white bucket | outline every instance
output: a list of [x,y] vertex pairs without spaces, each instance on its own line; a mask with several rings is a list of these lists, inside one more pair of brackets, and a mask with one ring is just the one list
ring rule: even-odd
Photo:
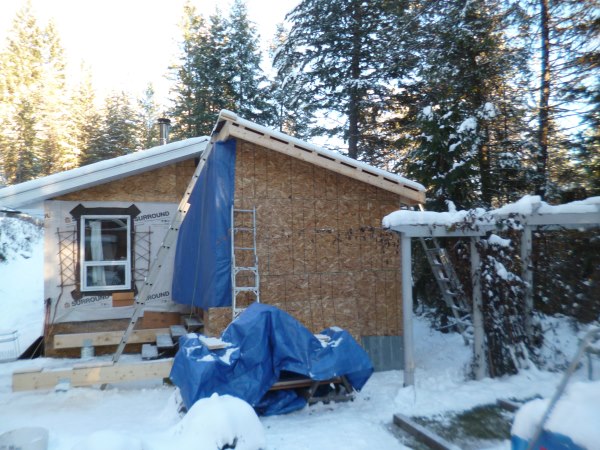
[[0,450],[47,450],[48,444],[48,438],[49,434],[47,429],[40,427],[23,427],[3,433],[0,437]]

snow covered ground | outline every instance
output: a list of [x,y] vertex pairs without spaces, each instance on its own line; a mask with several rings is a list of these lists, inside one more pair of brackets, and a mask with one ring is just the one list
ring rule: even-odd
[[[324,405],[318,404],[287,415],[260,418],[267,449],[288,450],[338,448],[349,449],[405,449],[402,438],[391,432],[393,413],[400,413],[410,416],[434,416],[453,411],[462,411],[477,405],[493,403],[500,398],[530,398],[535,396],[550,397],[561,379],[561,373],[532,369],[514,376],[478,381],[466,380],[471,350],[463,345],[461,336],[454,334],[443,334],[430,329],[426,321],[418,318],[415,324],[416,386],[404,388],[402,371],[376,372],[353,402]],[[155,382],[109,386],[105,391],[95,388],[71,388],[65,392],[39,391],[13,393],[11,389],[11,373],[26,368],[68,366],[78,361],[41,359],[0,364],[0,433],[24,426],[40,426],[49,429],[49,450],[94,449],[113,450],[128,449],[158,450],[176,448],[216,448],[218,437],[230,432],[224,424],[228,413],[244,422],[249,442],[260,442],[261,425],[252,426],[252,413],[230,399],[206,399],[192,416],[182,419],[177,412],[176,388]],[[41,331],[43,316],[42,267],[42,245],[39,239],[30,250],[12,251],[10,261],[0,265],[0,329],[18,329],[21,334],[21,347],[25,348]],[[546,321],[548,344],[545,351],[550,359],[574,355],[578,338],[585,330],[575,331],[566,320],[553,319]],[[494,450],[509,449],[511,443],[507,440],[491,445]],[[575,376],[575,380],[584,380],[588,370],[584,366]]]

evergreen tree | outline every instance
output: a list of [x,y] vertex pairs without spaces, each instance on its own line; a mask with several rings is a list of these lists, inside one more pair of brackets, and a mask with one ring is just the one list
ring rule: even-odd
[[43,80],[44,40],[43,33],[32,13],[30,3],[27,4],[17,13],[8,36],[6,49],[1,56],[2,70],[0,74],[0,104],[2,108],[0,119],[3,131],[0,135],[0,148],[5,178],[9,184],[18,183],[35,178],[40,172],[40,137],[37,132],[38,118],[41,110]]
[[[301,78],[295,73],[294,64],[289,64],[280,67],[270,85],[270,90],[269,97],[272,103],[273,119],[271,125],[276,129],[287,134],[300,138],[308,139],[310,136],[310,128],[317,126],[307,104],[302,101],[302,96],[296,93],[302,92]],[[270,48],[270,53],[271,61],[275,59],[280,48],[286,42],[288,33],[283,24],[278,24],[274,41]]]
[[74,149],[71,140],[71,123],[68,111],[69,106],[64,94],[66,87],[66,66],[64,53],[54,26],[51,22],[44,28],[40,27],[32,12],[29,1],[16,15],[7,39],[7,46],[0,56],[2,68],[0,75],[0,124],[4,132],[0,135],[0,152],[3,166],[2,170],[8,183],[17,183],[76,166],[73,156]]
[[[355,158],[360,157],[371,160],[377,154],[376,149],[381,147],[381,141],[372,138],[384,115],[389,111],[393,92],[403,74],[397,72],[395,79],[391,78],[390,67],[401,68],[393,63],[395,56],[389,55],[407,56],[407,61],[412,60],[405,51],[402,39],[394,39],[400,33],[405,36],[409,29],[394,22],[400,15],[390,12],[389,2],[384,0],[363,1],[357,0],[304,0],[286,17],[291,23],[291,28],[286,40],[275,55],[274,64],[279,74],[280,90],[292,93],[290,110],[300,108],[306,113],[319,117],[324,116],[331,120],[319,122],[327,125],[314,128],[314,134],[324,134],[341,138],[348,144],[348,156]],[[398,47],[392,48],[390,42],[398,43]],[[401,2],[403,11],[407,2]]]
[[41,154],[41,174],[45,175],[74,168],[78,166],[77,152],[73,138],[73,129],[69,101],[64,97],[67,90],[66,77],[66,62],[63,49],[53,23],[51,21],[43,32],[44,40],[43,67],[44,71],[42,91],[43,99],[39,126]]
[[515,117],[515,105],[519,104],[518,97],[510,96],[509,79],[517,78],[521,54],[508,48],[503,32],[505,25],[503,12],[499,3],[491,0],[459,0],[436,2],[435,9],[423,9],[420,15],[422,26],[421,50],[424,58],[418,70],[418,77],[423,81],[419,93],[421,104],[419,146],[407,156],[407,167],[410,174],[430,187],[430,203],[437,208],[445,209],[447,200],[454,201],[461,209],[479,205],[490,205],[500,192],[496,187],[504,182],[500,177],[510,170],[522,173],[519,160],[509,152],[515,149],[513,138],[519,131],[511,130],[513,122],[521,120],[519,116]]
[[142,98],[138,99],[138,115],[136,127],[137,127],[139,133],[138,140],[142,148],[147,149],[159,145],[159,138],[157,126],[157,121],[159,117],[159,109],[154,97],[155,92],[153,87],[150,83],[147,87]]
[[600,6],[599,0],[523,0],[524,17],[523,21],[525,32],[536,39],[532,43],[539,55],[539,78],[535,87],[538,105],[537,112],[538,120],[535,153],[536,167],[535,192],[540,195],[560,196],[560,191],[573,185],[571,166],[573,147],[581,147],[587,133],[573,132],[581,129],[593,108],[594,101],[589,89],[598,83],[598,52],[600,48],[600,36],[598,26],[598,13]]
[[266,79],[260,67],[260,55],[256,30],[247,17],[246,7],[241,0],[236,0],[228,17],[224,18],[218,10],[206,21],[190,3],[184,6],[182,55],[180,63],[175,69],[174,105],[170,113],[176,119],[173,132],[178,139],[209,134],[220,110],[229,109],[248,119],[265,123],[272,120],[267,100]]
[[223,73],[227,84],[228,100],[228,108],[237,113],[244,118],[262,123],[272,122],[273,118],[266,98],[268,94],[266,78],[260,66],[261,58],[259,47],[259,40],[256,28],[248,19],[246,6],[243,0],[235,0],[228,16],[224,30],[227,37],[222,48],[221,59],[223,63]]
[[[218,58],[214,58],[214,50],[211,46],[212,37],[204,18],[197,13],[196,8],[188,3],[184,6],[184,15],[182,23],[183,39],[181,51],[180,63],[174,68],[175,84],[172,90],[173,100],[173,106],[170,112],[171,116],[175,118],[173,129],[173,138],[182,139],[209,134],[216,118],[217,113],[211,103],[213,93],[219,89],[211,84],[214,78],[219,77],[220,71]],[[215,23],[215,33],[217,30],[217,24],[221,22],[221,17],[217,14],[211,18]]]
[[81,70],[82,74],[82,78],[78,85],[72,93],[70,110],[72,115],[71,119],[73,124],[73,138],[75,150],[75,154],[77,157],[77,165],[81,165],[84,161],[86,154],[89,150],[95,137],[101,134],[102,121],[102,117],[95,105],[95,95],[92,83],[92,77],[89,69],[82,64]]
[[141,150],[141,145],[138,140],[138,131],[136,127],[136,114],[129,97],[125,92],[111,94],[105,101],[101,127],[96,128],[90,137],[90,144],[81,155],[81,164],[85,165],[131,153],[137,150]]

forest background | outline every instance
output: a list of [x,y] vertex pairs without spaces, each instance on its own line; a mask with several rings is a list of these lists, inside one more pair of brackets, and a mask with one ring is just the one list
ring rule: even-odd
[[[207,17],[188,2],[181,12],[180,59],[165,75],[171,84],[167,108],[157,101],[151,84],[140,98],[129,92],[115,92],[98,100],[90,72],[75,87],[67,82],[67,64],[59,33],[52,21],[42,27],[29,3],[17,12],[5,41],[0,46],[0,184],[14,184],[158,145],[157,118],[166,116],[173,122],[172,141],[209,134],[221,109],[230,109],[244,118],[319,144],[418,181],[427,187],[427,209],[445,210],[450,200],[457,208],[494,207],[532,193],[555,204],[600,194],[600,0],[301,0],[278,28],[267,58],[262,54],[256,26],[249,20],[244,0],[235,0],[225,15],[217,10]],[[600,317],[600,304],[596,294],[600,280],[600,241],[592,233],[538,234],[535,250],[537,308],[567,313],[587,322]],[[517,281],[506,296],[509,303],[520,294]],[[423,290],[421,300],[432,295]]]

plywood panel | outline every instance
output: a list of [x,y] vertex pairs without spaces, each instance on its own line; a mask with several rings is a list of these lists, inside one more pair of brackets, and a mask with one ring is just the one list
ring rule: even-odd
[[204,315],[204,335],[215,337],[219,337],[232,320],[232,311],[230,307],[220,307],[218,308],[209,308]]
[[[380,189],[330,171],[257,146],[252,146],[254,153],[253,168],[241,172],[245,177],[252,172],[254,189],[245,189],[251,182],[243,179],[242,189],[236,190],[236,196],[244,196],[243,202],[236,199],[236,204],[242,204],[250,199],[257,208],[257,241],[261,279],[261,300],[266,303],[277,305],[296,316],[314,331],[333,325],[345,327],[356,337],[397,332],[400,312],[397,299],[399,287],[394,275],[399,269],[397,241],[392,242],[380,232],[381,212],[399,203],[399,196],[380,193]],[[239,161],[244,164],[249,164],[243,156]]]
[[301,229],[299,230],[293,230],[292,237],[292,249],[293,269],[293,273],[298,274],[307,274],[306,265],[306,257],[305,252],[307,239],[305,230]]
[[182,162],[172,165],[113,181],[97,186],[63,195],[55,198],[57,200],[86,201],[119,201],[142,202],[166,202],[179,203],[190,180],[195,168],[190,162]]
[[338,211],[338,204],[337,200],[325,199],[318,199],[314,201],[315,215],[315,227],[318,229],[331,229],[333,230],[338,228],[338,219],[337,215]]
[[308,292],[309,282],[307,274],[295,275],[285,275],[286,289],[286,295],[285,300],[286,304],[290,302],[301,302],[308,303]]
[[269,260],[268,272],[273,275],[293,273],[292,242],[292,231],[288,229],[281,229],[272,227],[270,231]]
[[267,160],[267,197],[273,199],[278,199],[283,198],[288,199],[292,197],[291,180],[291,157],[282,154],[274,151]]
[[337,272],[339,268],[339,264],[337,235],[330,229],[323,231],[319,231],[315,233],[316,255],[316,271],[320,273],[333,272]]
[[314,166],[306,162],[296,159],[292,159],[291,164],[291,194],[294,199],[303,199],[307,198],[310,199],[314,198]]

